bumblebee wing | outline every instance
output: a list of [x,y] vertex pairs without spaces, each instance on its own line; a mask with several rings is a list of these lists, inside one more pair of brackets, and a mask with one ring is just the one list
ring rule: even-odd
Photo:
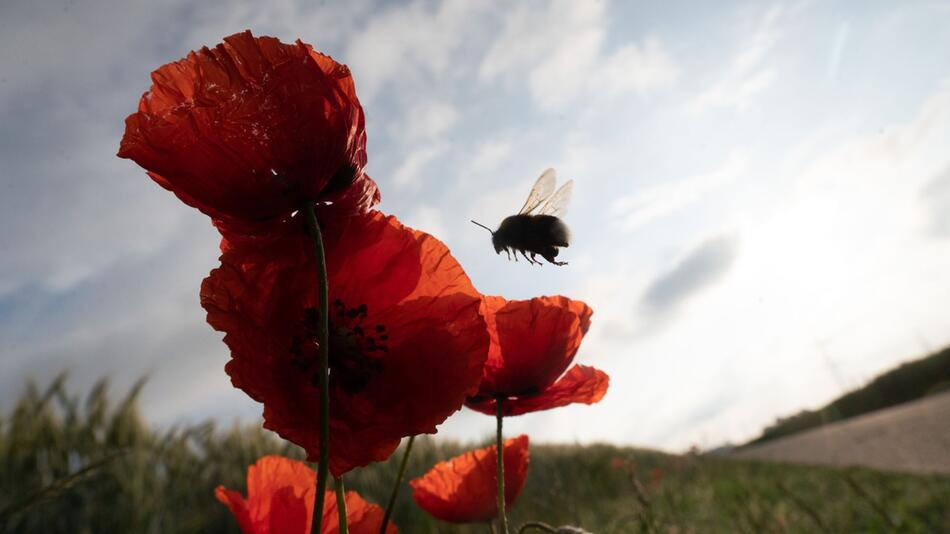
[[568,180],[552,195],[542,207],[539,214],[544,215],[550,215],[556,217],[562,217],[566,214],[572,193],[574,181]]
[[556,177],[555,169],[549,168],[542,173],[536,181],[529,194],[523,206],[518,213],[520,215],[528,214],[534,210],[544,202],[549,197],[554,193]]

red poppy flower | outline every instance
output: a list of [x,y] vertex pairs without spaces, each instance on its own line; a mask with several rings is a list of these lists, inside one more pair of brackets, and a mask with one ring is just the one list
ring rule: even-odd
[[[231,510],[244,534],[309,534],[312,526],[316,473],[302,462],[278,456],[264,456],[247,469],[247,500],[238,492],[218,486],[215,491],[216,498]],[[345,497],[348,530],[354,534],[378,534],[384,518],[383,509],[362,499],[355,491],[347,491]],[[329,491],[325,494],[321,534],[334,534],[339,532],[338,514],[334,492]],[[388,525],[386,532],[390,534],[398,534],[394,525]]]
[[[497,516],[496,447],[492,445],[486,448],[467,452],[462,455],[438,464],[421,477],[409,482],[413,490],[413,498],[420,507],[433,516],[444,521],[456,523],[485,522],[490,521]],[[523,488],[529,463],[528,436],[524,435],[504,441],[504,469],[506,509],[510,509]]]
[[540,297],[523,301],[507,301],[500,297],[484,296],[483,309],[492,342],[479,393],[467,400],[466,405],[479,412],[495,415],[495,398],[504,398],[504,415],[513,416],[579,402],[589,404],[598,402],[605,395],[609,380],[606,374],[592,367],[576,365],[565,373],[590,325],[591,310],[585,303],[560,296],[552,297]]
[[203,48],[181,60],[163,66],[152,73],[153,85],[141,98],[137,112],[129,115],[118,155],[140,164],[157,183],[175,193],[182,201],[215,218],[257,221],[290,214],[305,201],[331,201],[337,210],[366,211],[380,199],[375,183],[362,172],[366,162],[364,116],[349,69],[301,42],[285,44],[272,37],[254,37],[248,30],[228,37],[213,49]]
[[[444,244],[427,234],[404,227],[395,218],[372,212],[348,218],[325,236],[330,306],[330,471],[337,476],[353,468],[385,459],[394,451],[402,437],[436,431],[436,426],[461,407],[465,397],[476,393],[490,342],[480,310],[480,297]],[[264,426],[304,448],[312,460],[318,457],[319,392],[317,388],[317,290],[312,244],[294,219],[283,234],[225,242],[221,263],[202,284],[201,299],[211,325],[224,333],[232,358],[225,368],[234,385],[264,404]]]

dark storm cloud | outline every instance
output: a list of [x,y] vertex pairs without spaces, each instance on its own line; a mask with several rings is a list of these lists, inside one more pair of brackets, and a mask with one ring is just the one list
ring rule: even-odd
[[940,173],[921,190],[921,199],[929,216],[927,231],[933,235],[940,237],[950,237],[950,165],[944,171]]
[[729,270],[736,256],[738,249],[738,240],[733,237],[722,236],[702,242],[672,269],[662,274],[648,287],[640,301],[653,312],[660,313],[670,311],[691,295],[713,283]]

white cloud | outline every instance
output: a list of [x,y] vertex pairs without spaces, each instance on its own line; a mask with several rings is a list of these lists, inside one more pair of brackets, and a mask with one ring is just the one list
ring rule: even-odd
[[635,231],[663,217],[669,216],[689,207],[715,191],[728,186],[740,177],[747,167],[748,157],[742,150],[734,149],[718,169],[671,183],[663,183],[622,197],[616,200],[611,207],[611,212],[619,221],[622,228],[626,231]]
[[[152,254],[183,224],[185,209],[135,167],[115,157],[125,116],[135,109],[136,100],[148,86],[147,64],[159,55],[154,48],[141,47],[143,36],[152,35],[150,26],[136,28],[123,23],[127,18],[149,20],[142,8],[118,3],[98,11],[73,5],[18,3],[3,6],[4,31],[0,33],[0,60],[6,67],[0,79],[0,136],[5,140],[0,150],[4,171],[0,176],[0,211],[4,216],[4,232],[0,233],[0,298],[28,285],[54,291],[67,291],[102,270],[128,257]],[[116,25],[115,32],[95,31],[99,24]],[[162,5],[153,14],[166,15],[171,6]]]
[[473,20],[487,7],[485,3],[467,0],[448,0],[430,8],[429,2],[416,1],[406,5],[395,6],[377,13],[370,17],[365,27],[355,32],[348,42],[345,55],[359,82],[360,98],[367,102],[372,101],[389,83],[409,83],[426,76],[444,80],[458,49],[475,28]]
[[459,112],[453,105],[442,102],[431,103],[419,103],[409,109],[400,121],[393,121],[397,126],[390,129],[390,136],[398,154],[403,155],[395,171],[391,173],[392,183],[399,189],[405,191],[417,190],[425,182],[427,166],[446,153],[450,145],[444,140],[446,133],[458,122]]
[[[119,389],[144,376],[150,377],[142,399],[146,417],[151,421],[165,422],[182,417],[202,418],[208,415],[206,405],[187,403],[198,396],[225,398],[231,400],[219,415],[257,416],[260,412],[251,401],[231,387],[222,369],[227,359],[227,348],[220,340],[221,336],[205,323],[198,296],[201,279],[216,262],[218,236],[203,217],[195,214],[188,225],[180,225],[160,248],[147,255],[129,255],[98,269],[64,294],[27,287],[25,304],[16,307],[0,326],[0,344],[4,352],[4,372],[0,374],[0,405],[9,406],[26,375],[42,382],[65,370],[70,371],[70,386],[82,392],[101,377],[111,377]],[[157,188],[151,193],[162,196]]]
[[593,72],[590,86],[605,91],[609,96],[632,92],[642,96],[654,89],[671,85],[679,75],[679,69],[658,38],[650,35],[645,41],[643,45],[627,44],[605,59],[600,67]]
[[[950,297],[950,286],[939,282],[950,269],[950,255],[943,243],[921,231],[927,213],[921,213],[919,190],[950,164],[945,148],[950,138],[950,88],[944,88],[927,99],[914,118],[878,133],[853,137],[831,146],[819,146],[801,162],[773,171],[791,176],[789,180],[772,177],[774,199],[738,218],[742,247],[727,275],[693,298],[659,334],[637,341],[627,336],[599,341],[642,356],[634,362],[612,358],[616,388],[638,392],[639,405],[629,408],[628,418],[640,421],[647,430],[631,433],[632,439],[683,449],[694,443],[705,445],[750,438],[779,414],[788,414],[804,407],[818,405],[921,350],[919,337],[945,340],[950,323],[938,310]],[[668,396],[670,389],[691,392],[681,400]],[[653,386],[656,377],[675,377],[674,382]],[[665,398],[669,401],[659,413],[649,408]],[[617,332],[620,337],[633,335],[629,329]]]
[[489,139],[478,144],[470,154],[465,154],[464,164],[459,170],[459,176],[463,187],[467,186],[469,181],[476,183],[481,182],[486,175],[496,170],[505,162],[510,159],[514,145],[508,137],[499,139]]
[[924,209],[930,214],[927,218],[925,231],[936,237],[950,237],[950,166],[940,173],[921,190],[920,196]]
[[774,5],[750,25],[745,23],[739,25],[738,32],[742,36],[736,46],[737,50],[724,74],[704,90],[689,103],[689,109],[694,112],[701,112],[711,108],[732,108],[743,110],[749,106],[754,96],[770,86],[777,78],[777,69],[769,60],[769,55],[781,36],[778,24],[783,12],[781,5]]
[[[130,19],[148,20],[151,8],[159,15],[165,14],[168,6],[155,6],[107,0],[92,8],[84,9],[78,4],[59,5],[55,2],[5,2],[2,7],[3,30],[0,34],[0,61],[4,66],[0,91],[0,106],[5,105],[8,98],[21,92],[33,89],[38,83],[51,84],[62,79],[70,79],[69,89],[72,95],[91,85],[96,85],[111,74],[109,67],[121,61],[126,61],[135,56],[133,50],[144,29],[124,22]],[[98,25],[108,25],[110,32],[97,31]]]
[[474,171],[483,172],[494,170],[505,160],[511,155],[512,147],[512,142],[505,140],[491,140],[481,143],[476,149],[475,154],[471,162],[470,168]]
[[400,153],[406,153],[400,164],[392,174],[392,183],[398,188],[404,190],[416,190],[424,183],[426,168],[435,160],[446,153],[450,144],[444,141],[445,135],[458,121],[459,113],[455,107],[444,102],[433,102],[431,103],[419,103],[408,110],[402,120],[397,122],[399,126],[391,129],[390,134]]
[[837,79],[845,47],[848,41],[850,34],[850,21],[841,22],[835,32],[828,60],[827,77],[832,80]]
[[657,37],[648,37],[644,44],[626,43],[610,53],[605,50],[607,20],[605,2],[574,2],[567,0],[541,4],[521,5],[506,15],[504,29],[482,61],[479,76],[483,83],[492,83],[500,80],[526,82],[534,102],[541,109],[549,111],[558,110],[585,94],[616,96],[628,92],[643,95],[652,90],[669,86],[677,79],[679,69]]
[[443,102],[427,102],[415,105],[406,114],[403,125],[398,132],[393,132],[394,136],[409,143],[430,141],[444,134],[458,122],[459,112],[453,105]]
[[392,183],[398,188],[405,190],[411,190],[419,188],[423,182],[424,169],[434,160],[447,151],[448,145],[444,143],[430,143],[418,147],[411,151],[402,163],[392,175]]
[[404,220],[405,224],[413,228],[423,231],[432,235],[443,241],[449,239],[449,234],[445,226],[441,210],[434,206],[426,204],[419,204]]

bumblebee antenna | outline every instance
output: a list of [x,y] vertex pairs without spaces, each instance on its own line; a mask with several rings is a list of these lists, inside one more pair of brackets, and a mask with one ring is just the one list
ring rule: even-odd
[[488,227],[473,220],[471,220],[472,223],[487,230],[494,235],[494,231],[492,230]]

